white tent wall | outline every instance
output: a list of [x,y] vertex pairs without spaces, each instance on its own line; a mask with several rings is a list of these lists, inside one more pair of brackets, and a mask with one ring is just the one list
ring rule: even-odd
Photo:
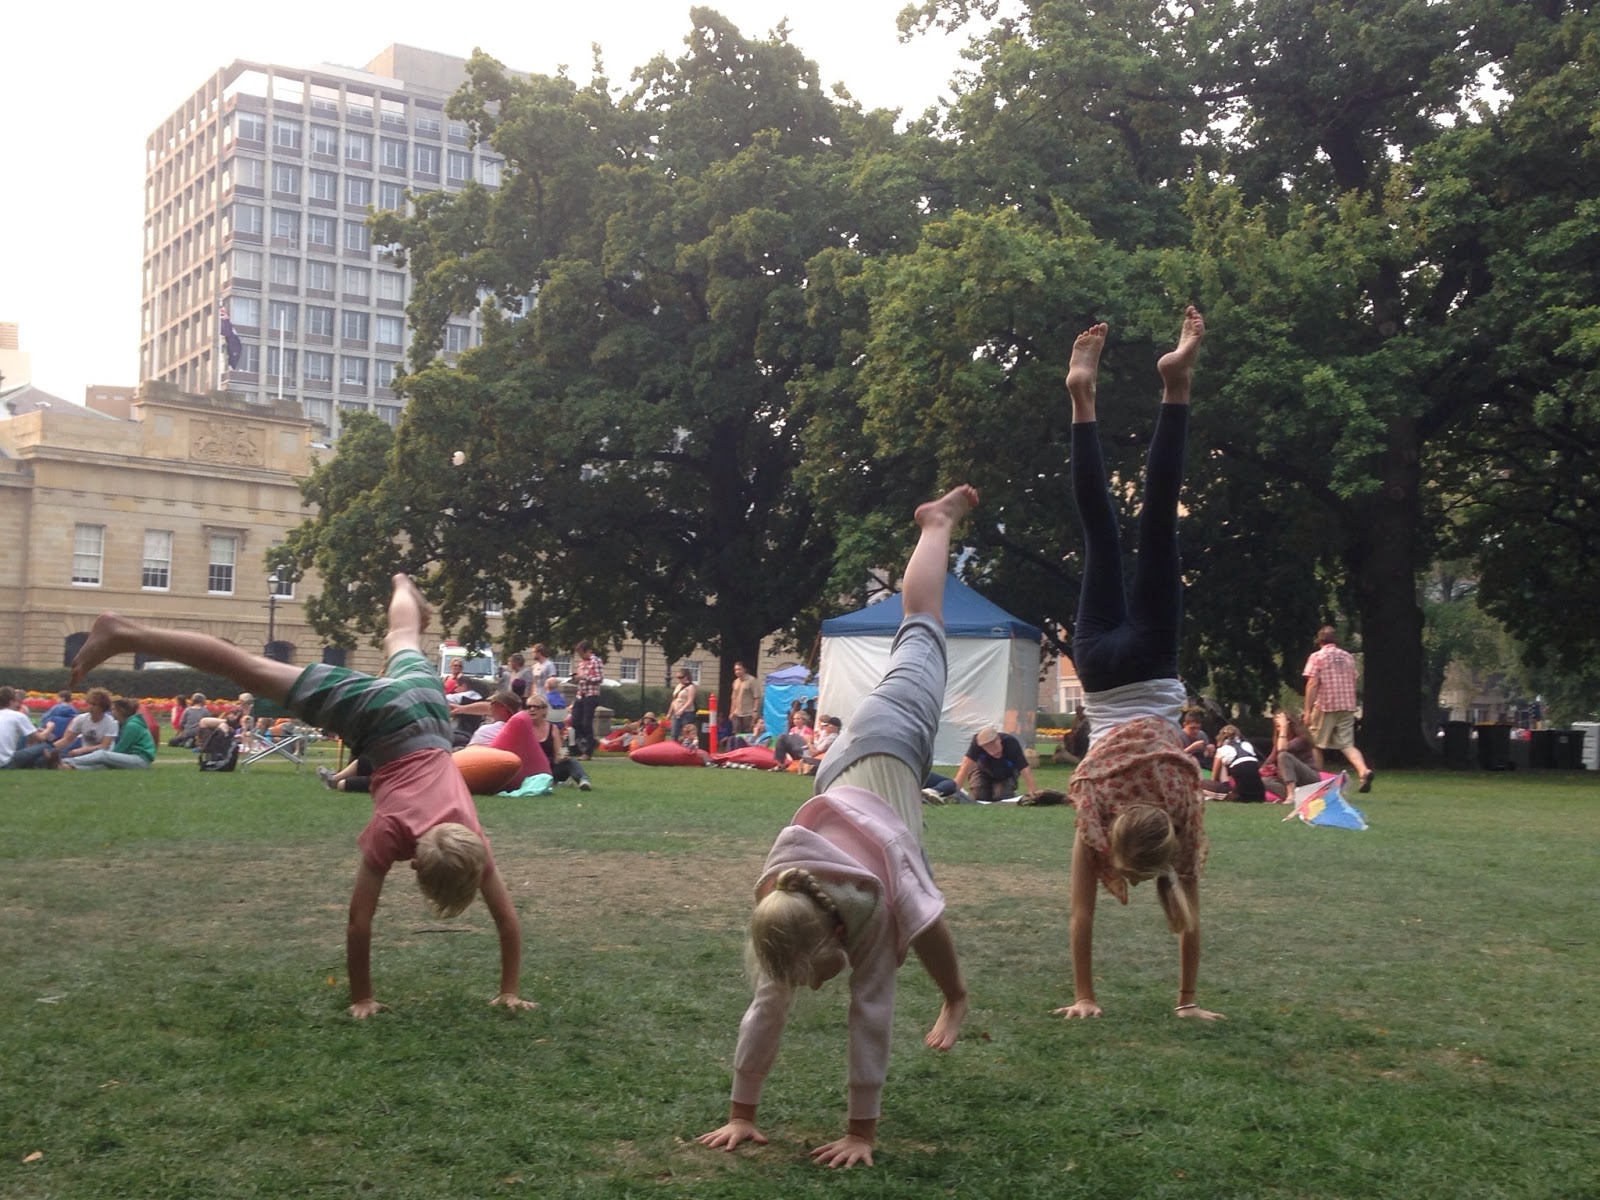
[[[1024,747],[1032,746],[1035,737],[1039,662],[1039,646],[1019,638],[952,638],[947,643],[948,674],[946,691],[933,753],[933,763],[949,766],[959,763],[976,731],[991,722],[1017,737]],[[882,678],[888,666],[892,639],[878,636],[823,637],[819,673],[818,714],[837,715],[848,729],[857,706]]]

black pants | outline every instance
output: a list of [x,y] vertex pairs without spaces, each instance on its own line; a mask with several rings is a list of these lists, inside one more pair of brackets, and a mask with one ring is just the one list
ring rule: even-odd
[[1143,500],[1139,518],[1135,568],[1131,589],[1125,586],[1119,529],[1110,496],[1096,422],[1078,423],[1072,426],[1072,484],[1086,541],[1079,610],[1073,634],[1071,658],[1086,691],[1099,692],[1142,681],[1177,678],[1179,629],[1182,615],[1182,587],[1177,535],[1177,504],[1182,481],[1188,405],[1161,404],[1148,454]]
[[599,705],[599,696],[580,696],[575,699],[571,712],[571,720],[574,733],[573,753],[583,755],[593,755],[596,744],[593,728],[596,709]]

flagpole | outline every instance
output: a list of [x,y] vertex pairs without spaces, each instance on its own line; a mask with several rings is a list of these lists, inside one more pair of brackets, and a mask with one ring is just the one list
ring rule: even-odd
[[283,390],[283,383],[286,366],[285,355],[286,320],[280,317],[279,327],[280,339],[280,351],[277,398],[280,402],[284,399]]

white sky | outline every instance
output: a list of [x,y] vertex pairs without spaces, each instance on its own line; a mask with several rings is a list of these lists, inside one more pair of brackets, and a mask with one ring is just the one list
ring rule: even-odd
[[[588,79],[592,42],[602,44],[608,76],[617,84],[660,50],[677,57],[690,26],[687,0],[595,0],[576,4],[510,0],[455,6],[411,0],[358,5],[320,0],[278,0],[265,6],[13,5],[0,58],[0,165],[0,321],[19,322],[21,349],[31,356],[32,383],[64,399],[81,403],[86,385],[136,385],[138,345],[145,140],[158,125],[217,69],[236,58],[308,67],[325,61],[360,68],[393,42],[466,57],[479,46],[513,69],[550,73],[563,63],[578,80]],[[924,35],[900,45],[894,19],[907,0],[723,0],[711,4],[749,36],[761,36],[788,16],[792,42],[818,64],[824,87],[842,81],[861,104],[917,114],[947,92],[967,36]]]

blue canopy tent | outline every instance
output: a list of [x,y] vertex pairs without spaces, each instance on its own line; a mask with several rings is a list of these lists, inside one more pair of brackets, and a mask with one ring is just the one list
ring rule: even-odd
[[807,667],[796,665],[768,673],[762,683],[762,716],[769,734],[776,735],[785,732],[788,727],[788,712],[793,701],[797,699],[803,701],[817,698],[818,688]]
[[[992,723],[1030,747],[1035,737],[1041,638],[1040,631],[1006,612],[955,577],[947,575],[944,596],[944,618],[947,640],[948,679],[940,726],[934,745],[934,763],[957,764],[978,728]],[[903,611],[903,599],[897,594],[857,611],[822,622],[819,712],[839,716],[847,727],[857,704],[883,676]]]

